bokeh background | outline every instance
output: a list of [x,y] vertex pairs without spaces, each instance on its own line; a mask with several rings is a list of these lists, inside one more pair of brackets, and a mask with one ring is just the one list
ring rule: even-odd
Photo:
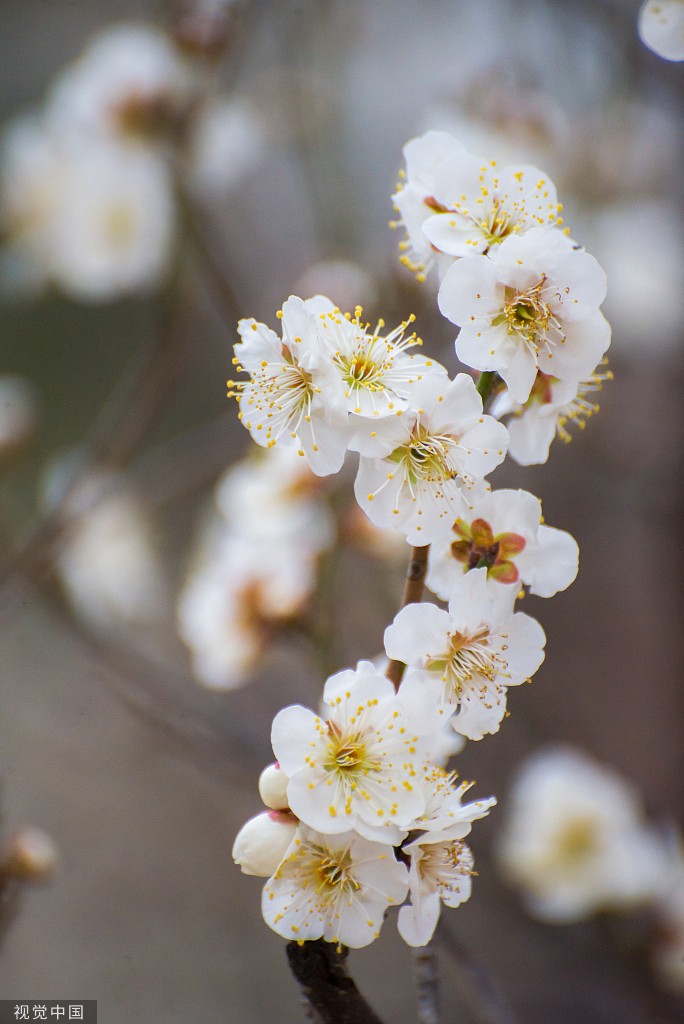
[[[494,477],[495,486],[523,486],[542,497],[546,522],[571,531],[581,546],[580,576],[571,589],[548,602],[525,598],[548,632],[547,658],[533,685],[513,693],[501,733],[465,748],[457,767],[482,796],[495,792],[504,808],[514,772],[528,754],[546,742],[569,741],[617,770],[639,790],[652,821],[665,825],[684,817],[684,701],[682,695],[682,343],[684,339],[682,144],[684,69],[647,52],[636,36],[637,3],[630,0],[256,0],[193,6],[228,22],[227,44],[209,85],[218,94],[247,102],[260,142],[236,133],[227,162],[251,151],[244,174],[196,201],[200,234],[182,254],[173,284],[84,302],[53,287],[28,295],[7,286],[0,317],[0,372],[29,378],[38,394],[36,434],[1,467],[0,504],[3,549],[0,767],[5,831],[30,821],[53,836],[60,856],[51,884],[29,893],[1,948],[0,995],[6,998],[97,998],[102,1024],[295,1021],[305,1018],[280,940],[263,924],[258,910],[260,881],[243,877],[231,863],[230,846],[242,820],[259,810],[255,775],[269,759],[270,718],[285,703],[315,704],[323,681],[305,640],[280,641],[242,689],[211,693],[193,678],[189,655],[176,633],[174,608],[217,477],[252,444],[224,395],[239,315],[274,322],[275,310],[291,292],[321,291],[393,323],[413,311],[427,348],[454,372],[453,329],[436,314],[434,286],[418,284],[398,262],[390,199],[406,140],[430,127],[449,130],[479,152],[538,164],[550,173],[564,202],[566,223],[608,271],[614,381],[604,388],[600,415],[568,445],[555,444],[548,465],[526,469],[505,465]],[[472,901],[447,915],[440,953],[445,1017],[467,1024],[500,1019],[482,1007],[473,971],[490,971],[511,1020],[635,1024],[684,1020],[683,1000],[660,987],[629,935],[606,919],[556,928],[531,921],[499,878],[492,854],[499,810],[472,837],[479,872]],[[53,460],[76,448],[90,465],[114,463],[140,495],[163,578],[151,624],[96,623],[70,602],[57,569],[63,534],[45,504],[45,481]],[[0,5],[0,105],[4,121],[40,106],[55,75],[78,56],[92,35],[121,20],[173,25],[193,7],[128,0],[8,0]],[[333,669],[376,655],[402,591],[402,564],[372,558],[346,542],[339,553],[332,599]],[[351,957],[354,974],[382,1018],[401,1024],[414,1020],[410,956],[388,921],[379,943]]]

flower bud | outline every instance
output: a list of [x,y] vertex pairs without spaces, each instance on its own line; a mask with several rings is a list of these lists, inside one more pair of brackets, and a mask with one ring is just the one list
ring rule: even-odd
[[25,826],[17,831],[10,839],[5,850],[3,869],[8,874],[32,882],[40,882],[45,880],[51,875],[58,857],[55,845],[50,837],[40,829],[32,826]]
[[236,838],[232,852],[233,859],[240,867],[243,873],[261,877],[268,877],[273,874],[281,861],[295,834],[297,826],[296,820],[293,815],[275,810],[259,814],[245,823]]
[[288,808],[287,786],[289,781],[288,777],[277,762],[266,767],[262,772],[259,779],[259,791],[261,798],[266,806],[272,809],[281,810]]

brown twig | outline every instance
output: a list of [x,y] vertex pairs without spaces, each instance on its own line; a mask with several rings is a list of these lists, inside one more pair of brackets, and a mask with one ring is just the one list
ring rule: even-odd
[[437,966],[437,956],[434,944],[430,943],[426,946],[413,949],[415,983],[416,989],[418,1016],[418,1024],[439,1024],[439,978]]
[[300,944],[294,941],[287,944],[287,954],[290,967],[306,998],[323,1024],[382,1024],[380,1019],[364,999],[346,970],[347,949],[319,939]]
[[[429,545],[421,547],[413,547],[407,571],[405,587],[401,605],[401,609],[411,603],[418,603],[422,600],[428,564]],[[386,677],[394,684],[395,689],[399,687],[405,670],[405,664],[399,661],[391,660],[386,671]]]
[[439,923],[436,935],[437,941],[443,945],[458,967],[472,995],[473,1004],[477,1007],[480,1020],[489,1024],[518,1024],[517,1019],[504,1000],[491,978],[487,968],[474,957],[444,922]]

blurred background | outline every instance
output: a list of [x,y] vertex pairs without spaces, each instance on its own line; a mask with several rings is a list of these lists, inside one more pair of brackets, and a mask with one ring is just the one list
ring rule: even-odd
[[[165,4],[127,0],[24,0],[0,4],[2,108],[0,310],[0,619],[2,819],[6,837],[27,822],[46,830],[59,851],[50,884],[27,893],[2,943],[1,997],[97,999],[102,1023],[195,1020],[236,1024],[305,1019],[280,941],[259,916],[260,881],[242,876],[231,860],[232,839],[245,818],[261,810],[255,779],[270,758],[269,725],[278,708],[293,702],[316,706],[326,674],[377,654],[402,592],[405,551],[366,528],[350,505],[352,471],[332,483],[305,481],[308,535],[320,538],[282,574],[297,599],[276,601],[269,579],[247,580],[237,549],[255,542],[224,473],[255,448],[225,396],[238,317],[251,316],[275,326],[275,311],[290,294],[323,294],[393,325],[414,311],[427,350],[456,372],[452,327],[436,312],[436,280],[420,284],[398,262],[391,201],[406,140],[430,128],[444,129],[487,158],[537,164],[554,179],[572,233],[608,271],[612,381],[601,394],[601,413],[541,467],[502,466],[492,484],[527,488],[542,498],[546,522],[572,532],[582,551],[577,583],[551,601],[524,599],[548,635],[547,658],[532,686],[513,692],[500,734],[466,746],[456,765],[478,796],[498,795],[500,806],[472,837],[478,873],[470,903],[446,914],[439,950],[446,1020],[643,1024],[684,1020],[683,996],[663,985],[642,938],[649,928],[637,912],[618,926],[608,915],[560,927],[533,921],[501,878],[493,852],[515,772],[544,743],[569,743],[619,772],[635,788],[653,827],[678,828],[684,815],[684,701],[682,695],[681,405],[684,314],[681,156],[684,70],[646,50],[635,32],[639,3],[631,0],[290,0],[188,0]],[[382,1018],[401,1024],[415,1020],[409,952],[388,920],[380,941],[351,957],[352,972]],[[237,611],[236,579],[253,598],[247,626]],[[120,91],[129,64],[141,76],[127,96]],[[497,997],[484,1006],[481,977],[492,976]],[[301,568],[321,569],[319,585]]]

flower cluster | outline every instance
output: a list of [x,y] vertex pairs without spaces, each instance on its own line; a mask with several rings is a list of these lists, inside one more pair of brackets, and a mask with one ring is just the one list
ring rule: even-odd
[[515,165],[499,168],[496,162],[475,157],[448,133],[431,131],[405,146],[406,170],[393,199],[408,237],[402,244],[404,262],[422,278],[435,266],[440,274],[438,301],[441,312],[460,329],[455,348],[461,361],[478,371],[495,374],[499,415],[512,414],[511,455],[522,464],[544,462],[555,433],[567,439],[566,423],[571,419],[582,425],[595,409],[586,397],[608,375],[596,370],[610,344],[610,328],[599,308],[606,295],[606,277],[596,260],[568,237],[554,185],[542,171],[532,165]]
[[201,682],[215,688],[230,688],[243,684],[267,649],[266,641],[273,629],[302,614],[315,588],[318,559],[334,540],[334,525],[320,493],[320,482],[294,452],[280,449],[238,463],[219,480],[215,496],[215,512],[199,537],[191,571],[178,602],[178,631],[192,652],[193,669]]
[[260,786],[263,800],[271,809],[246,824],[236,839],[233,856],[246,873],[270,876],[263,890],[262,911],[267,924],[284,937],[302,940],[320,938],[354,947],[366,946],[378,936],[386,908],[409,901],[400,911],[398,924],[401,935],[411,945],[425,945],[433,935],[442,902],[455,907],[469,897],[473,858],[464,840],[475,820],[485,815],[494,802],[493,798],[462,804],[467,787],[434,763],[435,741],[440,725],[440,708],[427,705],[418,689],[407,679],[396,693],[392,684],[370,662],[361,662],[356,670],[343,671],[328,679],[324,692],[325,711],[320,715],[300,706],[287,707],[273,720],[272,741],[277,763],[264,771]]
[[1,139],[0,220],[5,248],[0,261],[0,285],[12,291],[38,290],[49,283],[81,301],[104,301],[129,291],[145,291],[157,287],[169,270],[177,224],[176,178],[195,193],[215,193],[221,180],[228,186],[260,156],[261,135],[243,105],[222,100],[201,103],[210,82],[202,62],[183,52],[167,35],[152,26],[123,24],[110,28],[95,38],[76,61],[55,78],[42,110],[13,120],[6,128]]
[[[461,328],[455,352],[476,373],[451,376],[443,365],[423,355],[410,317],[388,332],[382,319],[373,328],[359,307],[345,314],[324,296],[288,298],[281,309],[279,333],[253,319],[241,319],[233,364],[249,378],[228,382],[243,424],[262,449],[293,453],[321,477],[340,471],[348,451],[360,456],[354,489],[358,504],[377,528],[394,528],[423,556],[430,547],[427,584],[448,605],[444,609],[411,596],[384,633],[387,677],[367,661],[327,679],[321,715],[295,705],[277,714],[271,737],[277,763],[262,778],[262,796],[269,810],[248,823],[238,836],[233,856],[246,872],[268,877],[262,903],[263,918],[281,935],[300,940],[319,938],[360,947],[377,937],[386,907],[402,904],[397,925],[407,943],[418,946],[431,940],[442,903],[454,907],[469,897],[473,858],[464,841],[475,819],[487,813],[494,799],[463,804],[464,787],[445,771],[445,733],[459,744],[497,732],[506,713],[507,689],[530,679],[544,660],[545,633],[537,621],[515,607],[525,588],[544,598],[568,587],[578,571],[578,546],[569,534],[543,523],[540,500],[523,490],[491,490],[487,477],[505,458],[513,435],[520,462],[545,461],[552,438],[568,419],[589,414],[585,391],[610,342],[610,329],[599,308],[605,294],[605,276],[595,259],[571,242],[562,228],[554,185],[532,166],[503,168],[471,155],[447,134],[432,132],[406,145],[407,175],[395,199],[408,233],[404,261],[422,276],[435,264],[442,278],[438,301],[441,312]],[[510,417],[511,434],[492,412]]]

